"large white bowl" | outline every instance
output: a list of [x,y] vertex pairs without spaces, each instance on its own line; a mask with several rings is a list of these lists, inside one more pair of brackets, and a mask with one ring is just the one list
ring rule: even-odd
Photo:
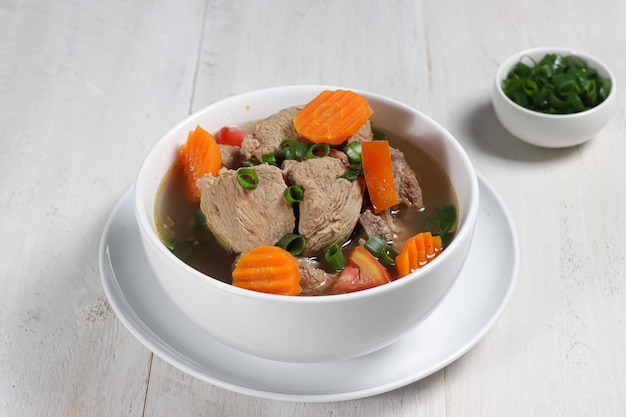
[[452,243],[430,264],[409,276],[379,287],[349,294],[306,297],[295,297],[266,294],[237,288],[205,275],[183,263],[167,249],[159,239],[155,225],[155,200],[160,183],[174,162],[180,145],[186,140],[188,132],[199,124],[209,131],[215,131],[225,125],[236,125],[261,119],[289,106],[307,103],[323,90],[337,87],[312,85],[271,88],[231,97],[213,104],[191,115],[167,132],[150,151],[140,169],[135,183],[134,204],[142,241],[152,269],[174,302],[203,330],[220,341],[236,349],[262,358],[293,362],[316,362],[353,358],[379,349],[392,343],[427,317],[439,303],[451,286],[468,253],[478,211],[479,193],[477,179],[469,158],[455,138],[427,116],[404,104],[372,93],[357,91],[367,97],[374,112],[372,119],[377,126],[408,138],[423,149],[440,164],[449,177],[457,193],[459,212],[459,230]]
[[[582,52],[571,49],[558,47],[540,47],[519,52],[505,60],[497,70],[493,87],[492,96],[495,113],[502,124],[511,134],[528,143],[538,146],[552,148],[561,148],[581,144],[593,138],[606,124],[614,113],[617,107],[617,86],[615,77],[609,68],[598,59]],[[611,90],[606,100],[591,109],[581,112],[569,114],[547,114],[527,109],[517,104],[504,94],[502,87],[502,82],[522,57],[529,57],[538,62],[548,53],[552,53],[560,55],[574,55],[586,61],[589,67],[596,69],[601,77],[611,79],[612,85]]]

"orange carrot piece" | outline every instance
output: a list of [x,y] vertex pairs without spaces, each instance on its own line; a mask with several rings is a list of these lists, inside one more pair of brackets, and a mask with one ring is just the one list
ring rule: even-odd
[[439,253],[443,248],[442,237],[438,235],[436,236],[432,236],[434,249],[433,251],[433,255],[438,255]]
[[411,271],[408,251],[403,251],[398,254],[395,260],[396,268],[399,276],[401,277],[409,274]]
[[409,238],[402,247],[400,252],[396,258],[396,269],[400,278],[422,267],[431,261],[441,253],[443,249],[441,236],[434,236],[429,232],[423,232]]
[[243,254],[238,260],[235,268],[232,273],[233,285],[238,287],[261,292],[282,295],[298,295],[302,290],[300,283],[301,279],[301,275],[299,271],[299,263],[297,259],[287,251],[277,246],[259,246]]
[[425,242],[424,235],[425,234],[421,233],[413,237],[415,244],[417,256],[417,262],[418,266],[426,262],[426,247]]
[[376,140],[374,141],[365,141],[361,143],[363,175],[373,207],[373,211],[377,214],[399,203],[398,195],[397,195],[388,141]]
[[333,91],[325,90],[305,106],[294,118],[294,126],[298,133],[313,143],[326,143],[332,145],[338,145],[357,132],[367,121],[373,113],[367,98],[348,90],[339,90]]
[[222,158],[220,150],[217,143],[211,134],[199,126],[193,131],[189,132],[187,142],[180,147],[178,159],[183,168],[185,192],[190,201],[198,203],[200,200],[200,190],[197,183],[200,178],[207,174],[217,175],[222,163]]
[[406,250],[409,260],[409,266],[411,271],[415,270],[419,267],[418,254],[416,242],[416,239],[409,239],[403,246],[402,251]]

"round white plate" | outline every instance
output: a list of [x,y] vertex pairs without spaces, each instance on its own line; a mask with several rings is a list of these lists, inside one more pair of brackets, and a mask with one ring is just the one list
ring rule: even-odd
[[509,214],[497,193],[479,175],[480,207],[472,248],[454,286],[441,304],[430,317],[396,343],[380,351],[353,360],[312,364],[283,363],[253,357],[226,346],[201,331],[170,300],[152,273],[143,252],[132,206],[132,191],[126,192],[112,212],[104,229],[100,247],[100,269],[104,290],[116,314],[133,335],[149,349],[175,367],[201,380],[229,390],[258,397],[295,401],[334,401],[361,398],[389,391],[419,380],[443,368],[471,349],[492,326],[508,302],[516,281],[519,264],[519,252],[516,233]]

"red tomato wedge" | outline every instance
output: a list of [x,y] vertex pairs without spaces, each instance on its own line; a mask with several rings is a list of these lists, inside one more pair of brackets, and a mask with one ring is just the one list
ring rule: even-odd
[[347,293],[372,288],[387,283],[391,281],[391,276],[387,270],[368,250],[360,245],[352,250],[348,258],[347,266],[342,271],[333,286],[334,293]]
[[222,127],[216,135],[216,139],[217,143],[222,144],[235,146],[240,147],[244,137],[247,135],[247,132],[237,128],[233,127]]

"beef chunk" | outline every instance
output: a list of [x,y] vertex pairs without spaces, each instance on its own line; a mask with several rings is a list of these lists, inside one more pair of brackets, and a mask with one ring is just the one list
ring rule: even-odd
[[373,140],[373,134],[370,121],[368,120],[356,133],[347,139],[347,143],[356,142],[354,141],[360,142]]
[[231,169],[236,169],[246,165],[246,159],[241,153],[239,147],[231,145],[222,144],[218,144],[221,153],[222,159],[222,164],[224,168]]
[[[379,214],[375,214],[368,209],[359,216],[359,221],[368,239],[375,235],[381,238],[395,248],[399,250],[404,242],[407,240],[403,229],[396,221],[396,219],[390,210],[385,210]],[[362,243],[364,243],[366,239],[364,239]]]
[[288,183],[299,185],[304,191],[303,201],[299,203],[299,210],[298,233],[306,237],[307,241],[303,256],[311,256],[323,251],[335,243],[341,243],[348,239],[358,221],[363,199],[363,190],[359,181],[350,181],[338,177],[344,173],[347,168],[340,158],[324,157],[299,162],[289,161],[283,165]]
[[302,289],[301,295],[316,295],[323,294],[336,280],[338,276],[338,273],[330,273],[316,266],[314,261],[309,258],[301,258],[299,261],[299,270],[302,277],[300,282]]
[[206,218],[210,230],[226,250],[239,253],[247,251],[255,247],[265,245],[274,245],[282,236],[293,231],[295,226],[295,216],[291,204],[285,201],[283,196],[286,186],[281,169],[267,164],[263,164],[253,167],[259,178],[259,182],[257,188],[253,190],[246,190],[238,184],[236,171],[230,170],[216,177],[209,175],[202,178],[199,182],[201,190],[201,209]]
[[404,155],[400,150],[390,147],[390,151],[396,188],[400,202],[403,205],[417,209],[423,208],[422,191],[415,174],[406,160]]
[[296,130],[293,123],[293,118],[302,108],[302,106],[294,106],[279,111],[279,112],[257,123],[254,134],[248,134],[243,140],[241,147],[241,151],[246,159],[254,159],[261,161],[263,155],[270,153],[274,154],[278,152],[280,143],[287,138],[291,138],[295,140],[302,141],[303,139]]
[[376,235],[388,243],[393,243],[397,236],[392,229],[392,228],[386,219],[381,216],[375,214],[369,209],[360,214],[359,221],[368,238]]

